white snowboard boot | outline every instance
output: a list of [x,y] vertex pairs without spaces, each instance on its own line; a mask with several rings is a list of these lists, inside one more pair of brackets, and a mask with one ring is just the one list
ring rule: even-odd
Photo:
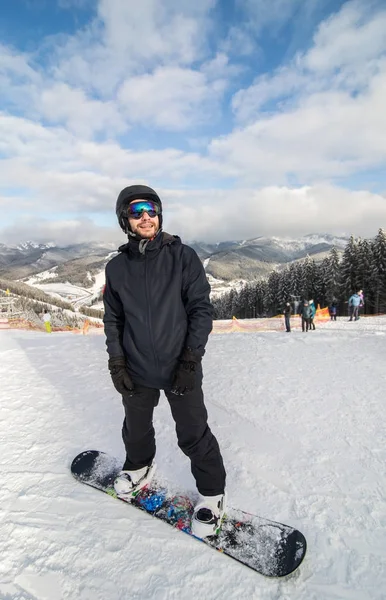
[[192,519],[191,528],[193,535],[199,538],[204,538],[219,533],[226,506],[226,495],[224,494],[213,496],[201,496],[199,502],[195,507]]
[[153,476],[156,468],[156,466],[153,462],[150,466],[147,466],[135,471],[129,471],[123,470],[119,473],[114,482],[114,488],[119,498],[129,501],[136,497],[140,490],[144,488],[149,483]]

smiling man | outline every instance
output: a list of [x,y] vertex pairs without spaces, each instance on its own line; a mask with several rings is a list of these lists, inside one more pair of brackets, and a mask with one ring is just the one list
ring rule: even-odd
[[135,200],[129,204],[128,211],[128,217],[130,229],[129,234],[133,234],[133,238],[138,237],[141,239],[153,239],[159,231],[159,213],[160,215],[159,205],[150,201],[142,200]]
[[190,459],[192,472],[201,497],[194,511],[191,530],[198,538],[212,535],[219,529],[225,508],[225,471],[218,444],[208,425],[202,389],[202,370],[201,361],[212,325],[212,308],[209,297],[210,288],[201,261],[194,250],[181,242],[180,238],[162,231],[162,203],[156,192],[147,186],[135,185],[124,189],[117,198],[116,211],[120,226],[128,236],[129,242],[119,248],[120,253],[107,264],[104,299],[105,313],[104,320],[110,373],[116,390],[122,395],[125,416],[122,432],[126,453],[125,463],[114,484],[118,496],[130,500],[150,481],[155,469],[154,459],[156,450],[153,423],[153,412],[159,401],[160,390],[164,390],[175,422],[179,447]]

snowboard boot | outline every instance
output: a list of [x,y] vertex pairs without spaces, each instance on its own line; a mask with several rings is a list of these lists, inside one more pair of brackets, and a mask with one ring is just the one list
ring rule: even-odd
[[149,483],[153,476],[156,468],[156,466],[153,462],[150,466],[147,466],[135,471],[128,471],[124,470],[120,471],[114,482],[114,488],[118,497],[124,500],[129,501],[136,497],[139,492]]
[[203,538],[218,534],[220,530],[225,511],[226,498],[224,494],[213,496],[201,496],[201,498],[197,505],[195,506],[191,524],[191,528],[193,535],[199,538]]

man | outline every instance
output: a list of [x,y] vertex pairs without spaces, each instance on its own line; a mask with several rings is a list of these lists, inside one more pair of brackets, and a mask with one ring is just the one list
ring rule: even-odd
[[348,303],[349,307],[349,313],[350,317],[349,321],[353,321],[353,317],[354,318],[356,322],[359,318],[359,309],[361,301],[361,299],[359,293],[354,293],[349,299]]
[[290,322],[291,312],[291,307],[290,302],[287,302],[283,311],[284,315],[285,322],[286,332],[291,332]]
[[308,331],[310,324],[311,313],[311,309],[307,301],[304,301],[302,311],[302,331],[308,332]]
[[126,461],[114,484],[118,496],[130,500],[149,482],[154,473],[155,439],[153,424],[153,412],[158,403],[161,389],[165,392],[175,422],[179,447],[191,459],[191,468],[200,496],[192,518],[192,531],[198,538],[212,535],[219,529],[225,508],[225,471],[218,444],[207,423],[207,412],[203,401],[201,361],[212,325],[212,308],[209,298],[210,287],[200,260],[194,250],[181,242],[180,238],[162,231],[162,203],[156,192],[147,186],[135,185],[126,188],[119,194],[116,205],[116,213],[120,226],[128,236],[128,243],[119,248],[119,254],[106,265],[105,312],[104,321],[110,373],[115,387],[122,397],[125,414],[122,432],[126,453]]

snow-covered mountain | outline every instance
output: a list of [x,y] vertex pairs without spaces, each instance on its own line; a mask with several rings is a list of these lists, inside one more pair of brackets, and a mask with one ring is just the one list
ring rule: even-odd
[[[42,244],[29,241],[12,247],[0,243],[0,278],[15,280],[22,280],[49,293],[58,294],[67,300],[87,304],[96,299],[103,284],[105,266],[116,251],[115,243],[86,243],[59,247],[52,243]],[[215,244],[196,242],[189,244],[195,249],[202,260],[211,283],[213,295],[216,296],[246,280],[267,276],[274,269],[309,255],[316,260],[322,260],[334,246],[341,252],[349,239],[327,234],[310,234],[300,238],[258,237],[247,240],[232,240]]]
[[58,246],[52,243],[44,244],[38,244],[32,241],[20,243],[16,246],[7,246],[0,243],[0,277],[8,278],[13,280],[24,279],[37,274],[57,267],[56,277],[63,281],[69,280],[75,283],[85,283],[87,288],[87,272],[99,270],[107,257],[116,249],[115,244],[107,243],[86,243],[64,246]]
[[309,234],[299,238],[260,237],[239,241],[232,240],[215,244],[209,244],[195,241],[191,244],[201,257],[207,257],[216,254],[244,249],[249,247],[264,248],[267,254],[268,259],[279,252],[281,252],[283,258],[289,260],[305,256],[307,254],[313,254],[330,249],[334,246],[339,249],[343,249],[347,243],[349,237],[339,236],[335,236],[327,234]]
[[31,241],[26,241],[16,246],[17,249],[23,252],[37,249],[39,250],[43,250],[43,251],[49,248],[53,248],[56,247],[56,243],[50,242],[45,244],[41,244]]
[[308,255],[312,256],[315,260],[322,260],[333,246],[342,252],[349,238],[335,236],[328,234],[310,234],[299,238],[259,237],[247,240],[223,242],[219,244],[209,245],[194,241],[192,245],[206,265],[206,271],[215,278],[227,281],[239,279],[245,280],[266,275],[275,267],[304,258]]

